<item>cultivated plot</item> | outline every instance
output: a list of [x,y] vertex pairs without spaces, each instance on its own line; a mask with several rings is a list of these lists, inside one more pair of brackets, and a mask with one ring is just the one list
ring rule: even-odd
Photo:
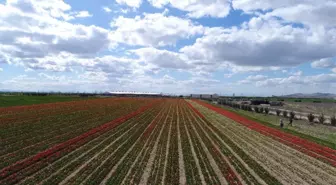
[[281,133],[235,115],[231,115],[224,111],[203,102],[178,99],[107,98],[84,101],[47,104],[32,106],[15,107],[0,109],[1,146],[0,155],[0,184],[135,184],[315,184],[336,184],[336,151],[331,149],[307,142],[299,138]]

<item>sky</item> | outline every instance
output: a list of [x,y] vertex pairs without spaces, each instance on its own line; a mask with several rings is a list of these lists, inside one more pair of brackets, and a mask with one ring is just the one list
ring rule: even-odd
[[312,93],[317,92],[336,93],[336,0],[330,0],[121,0],[63,0],[0,0],[0,90],[27,91],[97,92],[114,91],[130,91],[157,92],[177,94],[202,93],[216,93],[222,95],[268,96],[296,93]]

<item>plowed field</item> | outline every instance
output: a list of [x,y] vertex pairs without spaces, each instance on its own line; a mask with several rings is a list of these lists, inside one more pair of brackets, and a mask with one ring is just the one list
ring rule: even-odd
[[140,98],[107,98],[88,100],[3,108],[0,109],[0,184],[121,184],[239,184],[336,184],[336,151],[331,149],[247,119],[236,114],[200,101],[178,99]]

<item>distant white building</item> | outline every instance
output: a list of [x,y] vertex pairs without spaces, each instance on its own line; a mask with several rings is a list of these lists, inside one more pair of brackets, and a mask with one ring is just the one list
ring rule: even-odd
[[106,93],[109,95],[120,96],[162,96],[162,94],[161,93],[145,92],[128,91],[127,91],[111,91]]

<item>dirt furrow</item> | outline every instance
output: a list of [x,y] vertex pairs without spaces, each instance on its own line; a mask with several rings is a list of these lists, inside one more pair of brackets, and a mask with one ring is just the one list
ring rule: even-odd
[[[274,140],[265,136],[254,136],[259,133],[252,131],[247,131],[243,129],[236,132],[241,132],[244,134],[240,138],[245,134],[254,133],[252,136],[254,142],[259,143],[258,148],[262,148],[270,152],[272,156],[277,156],[284,164],[290,170],[295,174],[296,173],[304,179],[313,179],[308,182],[311,184],[318,183],[327,184],[331,184],[336,181],[336,169],[322,162],[293,149]],[[245,137],[245,139],[251,139],[251,137]],[[326,181],[324,179],[330,179]]]
[[169,122],[170,126],[169,124],[168,138],[166,148],[165,158],[164,165],[163,173],[162,184],[163,185],[165,184],[166,173],[167,169],[168,156],[169,152],[169,146],[171,137],[172,123],[173,119],[172,118],[170,124]]
[[[147,184],[148,180],[149,177],[152,170],[154,159],[155,159],[158,146],[159,141],[163,131],[165,127],[163,125],[160,131],[159,135],[156,140],[153,148],[150,154],[150,157],[148,161],[145,169],[141,178],[140,183],[141,184]],[[168,118],[169,114],[171,110],[171,105],[168,111],[167,115],[163,123],[164,124],[165,124]]]
[[[110,171],[102,181],[100,184],[103,185],[105,185],[107,182],[111,177],[113,175],[117,168],[124,160],[127,156],[132,150],[141,139],[144,134],[145,134],[147,129],[149,128],[151,124],[149,124],[141,135],[137,139],[134,143],[127,151],[123,156],[118,162]],[[154,132],[149,133],[151,134]]]
[[[98,147],[103,143],[112,138],[119,133],[124,131],[124,129],[122,129],[114,133],[110,136],[106,138],[101,141],[98,142],[100,143],[95,144],[95,146],[89,150],[83,153],[79,156],[74,159],[66,165],[61,168],[48,176],[52,177],[63,170],[64,169],[72,163],[72,162],[77,160],[81,158],[85,155],[92,151]],[[50,165],[49,164],[48,168],[52,168],[59,163],[62,163],[62,160],[75,153],[93,142],[100,139],[100,137],[97,137],[81,147],[78,148],[72,152],[61,158]],[[124,136],[126,134],[137,125],[135,123],[129,130],[125,130],[125,133],[117,138],[116,140],[119,140],[119,138]],[[21,181],[21,183],[25,183],[25,181],[30,179],[39,174],[36,173],[32,175]],[[49,179],[50,178],[47,178],[45,179],[38,184],[41,184]],[[131,121],[131,122],[132,123],[134,120]],[[106,134],[108,134],[107,132]]]
[[[191,147],[191,149],[192,155],[195,161],[199,176],[200,176],[201,183],[204,185],[206,184],[204,176],[201,169],[199,160],[195,151],[195,149],[193,143],[192,143],[189,131],[185,123],[184,125],[185,131],[187,135],[188,141]],[[184,121],[186,121],[185,119]]]
[[[220,152],[219,153],[220,155],[223,160],[228,164],[230,169],[232,169],[234,173],[237,177],[241,183],[246,184],[242,178],[239,174],[235,169],[234,167],[227,158],[228,157],[224,156],[222,152]],[[215,147],[217,151],[220,151],[219,146],[214,143],[214,142],[209,135],[209,134],[202,129],[202,133],[203,131],[205,135],[211,143],[213,147],[214,146]],[[191,115],[194,119],[196,123],[200,126],[202,123],[199,122],[193,113],[191,113]],[[195,127],[193,124],[193,128],[195,129]],[[191,111],[190,109],[189,111]]]
[[[147,140],[145,144],[134,161],[128,171],[121,184],[125,184],[125,182],[127,178],[130,174],[132,171],[134,167],[137,163],[139,159],[144,152],[142,151],[146,150],[145,153],[147,153],[148,148],[149,150],[148,143],[151,141]],[[159,123],[158,123],[159,125],[162,118],[160,116],[163,114],[164,110],[162,109],[154,119],[153,122],[158,118],[160,117]],[[160,130],[159,136],[157,138],[155,142],[156,143],[157,143],[159,139],[161,134],[164,127],[163,126]],[[154,149],[152,150],[153,154],[155,152]],[[143,173],[144,173],[147,171],[145,170]]]
[[180,118],[179,114],[182,113],[179,111],[179,107],[177,107],[177,126],[178,124],[177,129],[178,141],[178,145],[179,161],[179,175],[180,173],[179,179],[179,183],[183,185],[186,184],[186,180],[185,167],[183,157],[183,155],[181,141],[180,129],[179,125],[181,124],[180,122]]
[[[266,155],[265,151],[261,148],[252,145],[248,142],[245,141],[241,139],[242,135],[241,133],[238,137],[236,130],[236,133],[231,130],[232,128],[228,129],[227,127],[221,129],[222,131],[226,130],[225,135],[226,134],[232,138],[232,141],[238,145],[238,146],[243,147],[243,150],[250,154],[251,157],[255,160],[267,170],[275,177],[281,182],[285,184],[308,184],[301,178],[300,178],[292,173],[286,168],[282,165],[280,161],[274,160],[274,156],[272,156]],[[223,126],[219,123],[215,121],[216,127],[221,126]],[[249,141],[252,142],[251,138]]]
[[257,180],[259,184],[264,185],[268,184],[258,175],[254,172],[254,170],[249,167],[245,162],[231,147],[227,145],[221,137],[209,126],[204,122],[203,121],[203,125],[205,125],[209,130],[213,130],[212,131],[216,137],[221,143],[223,145],[238,159],[236,160],[239,160],[246,170],[248,170],[249,173]]

